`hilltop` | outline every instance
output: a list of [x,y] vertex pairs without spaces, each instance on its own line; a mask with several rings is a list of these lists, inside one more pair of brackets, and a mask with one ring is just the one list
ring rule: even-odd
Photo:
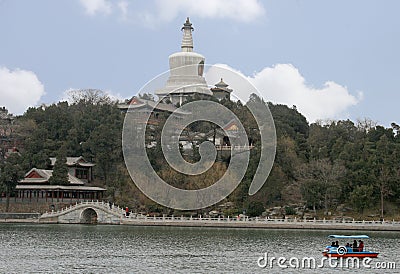
[[[366,120],[355,123],[349,120],[328,121],[309,124],[304,116],[294,107],[266,103],[273,115],[277,134],[277,152],[272,172],[261,190],[254,196],[247,196],[248,188],[258,163],[259,139],[257,134],[251,131],[254,120],[250,117],[246,106],[240,102],[222,101],[223,105],[230,109],[241,119],[246,130],[254,143],[247,172],[241,184],[230,196],[219,205],[197,213],[207,214],[211,211],[225,215],[239,214],[245,210],[248,215],[253,216],[264,214],[281,217],[282,215],[325,216],[380,217],[395,218],[400,206],[399,202],[400,187],[398,179],[400,174],[400,127],[394,123],[390,129]],[[45,167],[49,158],[56,156],[60,148],[65,149],[68,156],[81,155],[96,164],[94,168],[96,184],[107,188],[106,198],[141,212],[156,214],[172,214],[171,210],[159,206],[142,195],[131,180],[125,167],[121,147],[121,138],[124,115],[118,107],[118,104],[101,93],[83,92],[70,103],[65,102],[29,109],[21,116],[13,117],[11,132],[5,133],[5,123],[2,124],[3,139],[16,140],[21,158],[20,166],[22,170],[27,171],[34,167],[39,168]],[[165,162],[157,140],[155,145],[148,148],[149,159],[159,175],[172,184],[187,189],[200,188],[213,183],[221,176],[229,163],[229,157],[221,157],[206,177],[199,176],[190,180],[172,171]],[[213,125],[205,123],[191,124],[187,131],[194,133],[209,132]],[[198,161],[198,152],[195,145],[191,153],[185,153],[184,157],[189,161]],[[162,122],[157,126],[152,125],[153,138],[158,139]]]

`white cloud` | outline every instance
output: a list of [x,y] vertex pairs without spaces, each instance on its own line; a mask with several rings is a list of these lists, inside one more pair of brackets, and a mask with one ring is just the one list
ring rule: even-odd
[[178,17],[195,16],[208,19],[227,19],[242,22],[250,22],[258,19],[265,14],[265,9],[260,0],[204,0],[200,1],[196,0],[148,0],[143,7],[139,7],[139,4],[134,5],[130,2],[123,0],[117,2],[113,2],[109,0],[80,0],[80,2],[90,16],[100,13],[109,14],[116,10],[122,20],[136,23],[140,22],[148,26],[152,26],[171,21]]
[[[232,73],[228,72],[231,70],[237,73],[246,79],[256,87],[266,101],[270,101],[274,103],[284,104],[290,106],[295,105],[300,112],[307,117],[308,121],[313,122],[319,119],[338,118],[343,118],[349,108],[355,105],[364,98],[362,92],[358,92],[357,96],[352,95],[345,86],[336,83],[332,81],[327,81],[321,88],[316,88],[308,84],[297,68],[290,64],[278,64],[272,67],[267,67],[251,76],[246,76],[239,71],[232,70],[228,65],[215,65],[221,69],[210,68],[212,76],[207,74],[207,80],[209,84],[213,84],[217,82],[216,75],[223,77],[225,82],[231,86],[240,98],[247,96],[252,87],[249,87],[248,84],[244,84],[240,77],[232,77]],[[246,95],[238,91],[240,90],[246,90]]]
[[171,21],[179,16],[195,15],[201,18],[209,18],[228,19],[236,21],[249,22],[257,19],[265,14],[265,9],[259,0],[204,0],[200,1],[196,0],[171,0],[167,1],[163,0],[156,0],[155,3],[157,10],[156,17],[163,21]]
[[128,11],[129,3],[126,1],[120,1],[117,5],[117,6],[120,11],[122,20],[128,20]]
[[110,2],[106,0],[80,0],[81,5],[85,8],[86,13],[92,16],[98,13],[109,14],[112,12],[112,7],[113,9],[111,2]]
[[5,67],[0,67],[0,90],[1,106],[5,106],[11,113],[16,114],[20,114],[24,113],[27,108],[36,105],[39,101],[42,95],[46,94],[45,93],[43,84],[39,81],[35,73],[31,71],[24,70],[18,69],[12,71]]

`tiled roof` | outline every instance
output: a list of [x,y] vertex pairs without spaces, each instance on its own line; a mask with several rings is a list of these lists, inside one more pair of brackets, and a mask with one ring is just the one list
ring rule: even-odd
[[106,189],[99,187],[82,186],[68,185],[22,185],[20,184],[16,186],[17,191],[18,190],[32,190],[36,189],[45,190],[73,190],[92,191],[105,191]]
[[[46,184],[52,175],[53,170],[49,170],[33,168],[31,170],[26,173],[25,178],[20,181],[20,184],[31,184],[36,183]],[[84,181],[83,181],[76,177],[70,174],[68,174],[68,179],[70,183],[70,185],[85,185]],[[27,177],[34,172],[40,177],[30,177],[32,178]]]
[[133,110],[142,108],[147,107],[147,108],[162,111],[170,112],[170,113],[174,112],[180,114],[190,114],[177,109],[173,104],[169,104],[158,102],[157,102],[150,100],[143,99],[135,97],[132,97],[127,103],[121,104],[118,105],[118,108],[123,109],[128,109]]
[[[77,165],[91,167],[89,166],[94,166],[95,164],[88,162],[81,156],[77,157],[66,157],[67,161],[66,163],[68,166],[72,166]],[[56,158],[54,157],[50,157],[51,165],[52,166],[54,166],[56,161]]]

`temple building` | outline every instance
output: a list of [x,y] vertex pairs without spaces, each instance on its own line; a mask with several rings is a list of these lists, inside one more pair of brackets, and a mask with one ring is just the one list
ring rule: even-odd
[[4,107],[0,107],[0,119],[1,123],[6,123],[11,124],[15,118],[15,117],[7,111],[9,110],[5,108],[7,107],[2,106]]
[[134,112],[138,114],[143,113],[143,117],[140,117],[140,115],[135,116],[135,118],[142,118],[142,121],[138,121],[138,123],[146,123],[145,119],[149,114],[150,117],[146,124],[158,125],[159,117],[163,116],[164,114],[168,116],[170,114],[174,112],[177,114],[185,115],[186,113],[177,109],[174,105],[161,102],[156,102],[152,100],[145,99],[137,97],[138,96],[133,96],[131,99],[127,100],[123,103],[118,104],[118,108],[120,109],[122,113],[130,112]]
[[54,185],[50,184],[49,180],[53,172],[51,168],[55,165],[56,158],[50,158],[50,164],[49,169],[43,169],[33,168],[27,172],[22,180],[21,180],[16,187],[16,192],[15,201],[40,202],[52,202],[73,202],[81,200],[101,200],[106,189],[88,184],[92,182],[93,178],[93,174],[92,169],[94,164],[86,161],[82,156],[78,157],[67,157],[66,165],[68,166],[68,185]]
[[202,55],[193,51],[193,43],[192,32],[194,29],[188,17],[182,28],[183,36],[181,47],[181,51],[173,54],[169,56],[169,60],[170,74],[165,87],[156,91],[156,95],[159,97],[160,101],[169,102],[180,105],[190,97],[206,98],[212,96],[212,93],[208,87],[205,79],[203,75],[204,71],[205,57]]
[[224,99],[226,100],[230,100],[230,95],[233,90],[227,87],[230,86],[224,82],[222,78],[221,79],[219,83],[215,84],[215,87],[211,88],[211,90],[213,94],[214,97],[220,101]]
[[[88,162],[81,156],[77,157],[66,157],[66,164],[68,167],[68,174],[77,178],[86,183],[89,183],[93,181],[93,168],[95,165],[94,163]],[[51,157],[50,160],[50,168],[53,169],[56,161],[56,157]]]

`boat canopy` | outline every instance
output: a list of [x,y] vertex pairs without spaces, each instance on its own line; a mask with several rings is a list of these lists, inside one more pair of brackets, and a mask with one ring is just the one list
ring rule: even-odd
[[328,238],[345,239],[367,239],[370,237],[366,235],[329,235]]

